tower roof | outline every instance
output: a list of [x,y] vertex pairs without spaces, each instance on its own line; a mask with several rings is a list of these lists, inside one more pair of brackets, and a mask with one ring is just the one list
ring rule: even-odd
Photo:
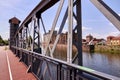
[[21,22],[20,20],[15,17],[14,17],[10,19],[9,22],[9,23],[18,24]]
[[90,34],[86,36],[86,38],[90,37],[94,37]]

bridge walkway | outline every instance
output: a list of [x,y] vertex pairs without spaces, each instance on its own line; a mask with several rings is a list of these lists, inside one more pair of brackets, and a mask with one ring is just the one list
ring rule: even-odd
[[23,63],[20,63],[18,58],[6,47],[5,46],[1,47],[0,45],[0,80],[37,80],[33,74],[31,73],[27,73],[27,68],[24,64],[23,66]]

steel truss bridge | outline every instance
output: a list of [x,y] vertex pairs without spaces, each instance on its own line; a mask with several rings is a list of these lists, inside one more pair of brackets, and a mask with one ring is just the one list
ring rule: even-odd
[[[10,48],[15,54],[17,56],[21,59],[19,60],[22,61],[28,68],[27,72],[31,72],[35,75],[38,80],[119,80],[119,78],[103,73],[87,68],[82,66],[83,63],[82,58],[82,21],[81,16],[82,18],[81,11],[81,0],[65,0],[67,1],[66,3],[68,4],[63,3],[66,1],[64,0],[41,0],[40,2],[32,11],[26,18],[18,28],[13,35],[12,31],[9,33],[11,34],[10,39]],[[90,0],[101,12],[110,22],[114,24],[115,27],[120,30],[120,17],[106,4],[105,4],[103,0]],[[54,52],[62,32],[65,27],[66,21],[68,22],[67,31],[67,53],[66,61],[60,60],[61,59],[56,59],[53,54],[55,54]],[[45,15],[45,12],[48,11],[56,4],[58,5],[57,8],[53,22],[51,22],[51,27],[50,34],[48,40],[46,44],[43,44],[43,38],[41,35],[48,33],[46,32],[46,28],[47,30],[48,26],[46,26],[42,15]],[[60,22],[57,35],[54,43],[52,47],[50,46],[50,42],[54,31],[58,22]],[[74,60],[72,59],[77,59],[73,56],[72,55],[72,48],[73,44],[77,49],[77,54],[76,56],[78,60],[78,65],[74,64]],[[78,34],[77,35],[77,41],[74,40],[74,33]],[[61,15],[61,13],[63,9],[65,10],[64,15]],[[66,11],[63,7],[66,5],[67,6],[66,9]],[[74,23],[74,18],[76,21],[76,26]],[[51,12],[50,14],[46,14],[48,15],[52,14]],[[48,18],[50,21],[52,20]],[[13,24],[15,23],[11,23],[11,25]],[[61,18],[62,16],[62,19],[58,19]],[[49,49],[49,53],[48,51]]]

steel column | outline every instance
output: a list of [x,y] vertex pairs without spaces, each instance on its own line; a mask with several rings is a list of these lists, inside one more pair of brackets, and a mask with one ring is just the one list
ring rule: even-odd
[[81,67],[83,63],[82,56],[82,18],[81,5],[81,0],[76,0],[76,14],[77,18],[76,16],[77,20],[77,36],[78,40],[77,44],[78,56],[78,65],[81,65]]
[[72,34],[73,30],[73,0],[68,0],[68,4],[69,2],[68,7],[68,34],[67,47],[67,62],[72,63],[72,43],[73,37],[72,39],[73,35],[73,32]]
[[34,25],[33,28],[34,26],[33,37],[33,44],[32,42],[33,46],[32,44],[33,48],[33,51],[40,53],[41,53],[41,51],[40,44],[41,46],[40,41],[40,34],[39,29],[40,31],[39,24],[39,20],[36,16],[35,14],[33,20],[34,21]]

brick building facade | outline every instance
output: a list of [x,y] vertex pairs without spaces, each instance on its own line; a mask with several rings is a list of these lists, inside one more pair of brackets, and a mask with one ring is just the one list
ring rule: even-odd
[[108,36],[107,39],[107,45],[114,46],[120,46],[120,36],[117,37],[113,36]]

